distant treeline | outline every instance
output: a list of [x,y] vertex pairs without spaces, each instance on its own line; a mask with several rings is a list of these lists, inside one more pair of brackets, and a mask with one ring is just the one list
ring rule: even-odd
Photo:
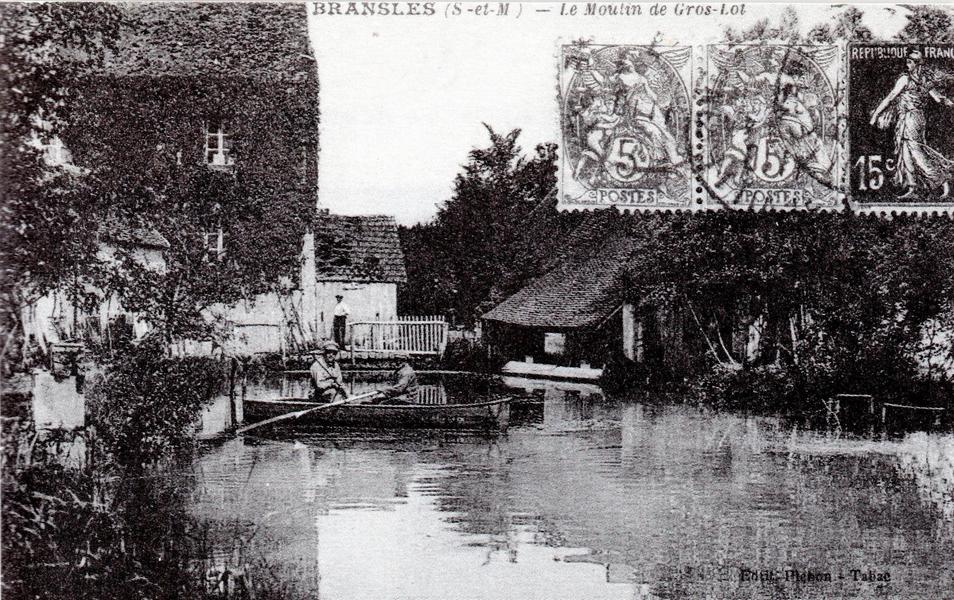
[[410,277],[399,298],[402,312],[448,315],[469,327],[485,312],[574,251],[568,242],[596,244],[608,235],[630,235],[636,242],[618,291],[621,300],[635,303],[644,318],[676,315],[683,325],[675,359],[665,363],[673,378],[702,375],[714,364],[730,369],[789,369],[784,377],[802,390],[818,388],[817,393],[858,385],[902,387],[919,378],[944,378],[944,363],[952,358],[943,333],[954,322],[954,221],[946,217],[860,217],[849,213],[727,211],[691,214],[623,214],[613,210],[590,213],[561,213],[555,208],[555,146],[541,145],[532,159],[523,159],[517,143],[518,130],[502,136],[491,130],[491,146],[473,151],[449,198],[432,222],[401,229]]

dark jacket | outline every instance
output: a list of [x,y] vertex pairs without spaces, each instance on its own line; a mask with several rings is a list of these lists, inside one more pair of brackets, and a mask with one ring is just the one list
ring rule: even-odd
[[393,384],[380,390],[387,398],[394,398],[400,396],[415,396],[418,390],[418,385],[415,370],[407,363],[405,363],[395,371],[392,375]]

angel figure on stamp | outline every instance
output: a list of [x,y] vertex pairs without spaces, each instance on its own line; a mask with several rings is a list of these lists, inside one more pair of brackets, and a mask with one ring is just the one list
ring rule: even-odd
[[733,187],[739,187],[744,167],[749,158],[750,149],[755,143],[753,133],[755,129],[765,122],[769,110],[761,94],[752,94],[743,86],[729,89],[726,94],[726,101],[721,111],[726,123],[726,127],[729,133],[723,158],[719,166],[716,185],[720,186],[731,180]]
[[753,74],[741,69],[735,74],[744,85],[755,85],[768,98],[773,97],[777,88],[789,84],[794,84],[795,80],[790,74],[783,72],[781,62],[775,52],[771,52],[761,61],[756,60],[756,64],[763,70]]
[[654,72],[650,73],[650,65],[639,56],[628,54],[620,60],[615,77],[616,82],[625,98],[624,105],[633,127],[645,135],[647,143],[654,151],[655,157],[658,161],[667,163],[673,167],[680,167],[686,159],[679,153],[675,137],[670,131],[661,108],[666,104],[666,98],[661,98],[656,90],[663,88],[651,79],[662,74]]
[[833,90],[826,70],[837,61],[838,49],[834,46],[774,46],[743,45],[730,47],[711,46],[708,55],[713,67],[710,74],[713,87],[711,119],[708,123],[712,163],[709,168],[713,183],[717,188],[770,187],[814,187],[820,184],[831,192],[831,185],[826,186],[837,163],[835,156]]
[[[592,161],[601,166],[607,157],[607,145],[622,118],[617,114],[615,97],[611,94],[595,96],[591,103],[580,115],[585,133],[587,147],[583,151],[574,171],[574,178],[579,180],[584,168]],[[592,184],[599,172],[599,168],[590,176],[590,183]]]
[[817,100],[813,94],[807,94],[793,83],[783,85],[780,97],[779,129],[782,136],[803,168],[817,175],[827,174],[832,169],[832,162],[817,130],[817,123],[821,121],[814,116]]
[[948,107],[954,107],[954,101],[943,95],[936,88],[941,82],[936,75],[923,68],[923,57],[920,52],[915,50],[907,57],[906,72],[901,74],[892,89],[871,113],[870,124],[882,129],[894,128],[894,149],[896,157],[895,185],[905,190],[898,198],[907,198],[920,189],[933,190],[942,189],[941,198],[948,198],[951,192],[950,181],[954,173],[954,162],[926,143],[926,122],[924,110],[929,98]]

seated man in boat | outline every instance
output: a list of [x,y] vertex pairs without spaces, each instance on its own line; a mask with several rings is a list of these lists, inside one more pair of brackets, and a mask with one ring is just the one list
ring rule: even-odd
[[309,370],[312,384],[312,390],[311,399],[320,402],[333,402],[337,397],[343,398],[347,396],[340,368],[337,359],[339,349],[337,344],[332,341],[327,341],[322,346],[321,354],[316,356]]
[[372,400],[375,404],[411,404],[415,402],[418,390],[418,385],[415,370],[410,366],[408,355],[399,355],[400,365],[391,374],[392,385],[379,390]]

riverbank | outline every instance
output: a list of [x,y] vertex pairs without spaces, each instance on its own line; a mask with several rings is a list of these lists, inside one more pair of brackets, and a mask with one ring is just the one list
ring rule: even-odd
[[[227,361],[208,359],[171,359],[159,345],[144,345],[116,358],[81,384],[77,377],[56,378],[49,372],[39,371],[29,378],[32,388],[11,399],[5,388],[2,467],[3,557],[3,596],[11,598],[130,598],[184,599],[292,597],[277,591],[268,578],[253,583],[227,568],[218,548],[209,545],[212,522],[193,518],[186,509],[188,492],[179,485],[178,474],[195,460],[198,450],[194,426],[203,407],[227,386]],[[79,401],[76,410],[63,404],[65,396]]]

